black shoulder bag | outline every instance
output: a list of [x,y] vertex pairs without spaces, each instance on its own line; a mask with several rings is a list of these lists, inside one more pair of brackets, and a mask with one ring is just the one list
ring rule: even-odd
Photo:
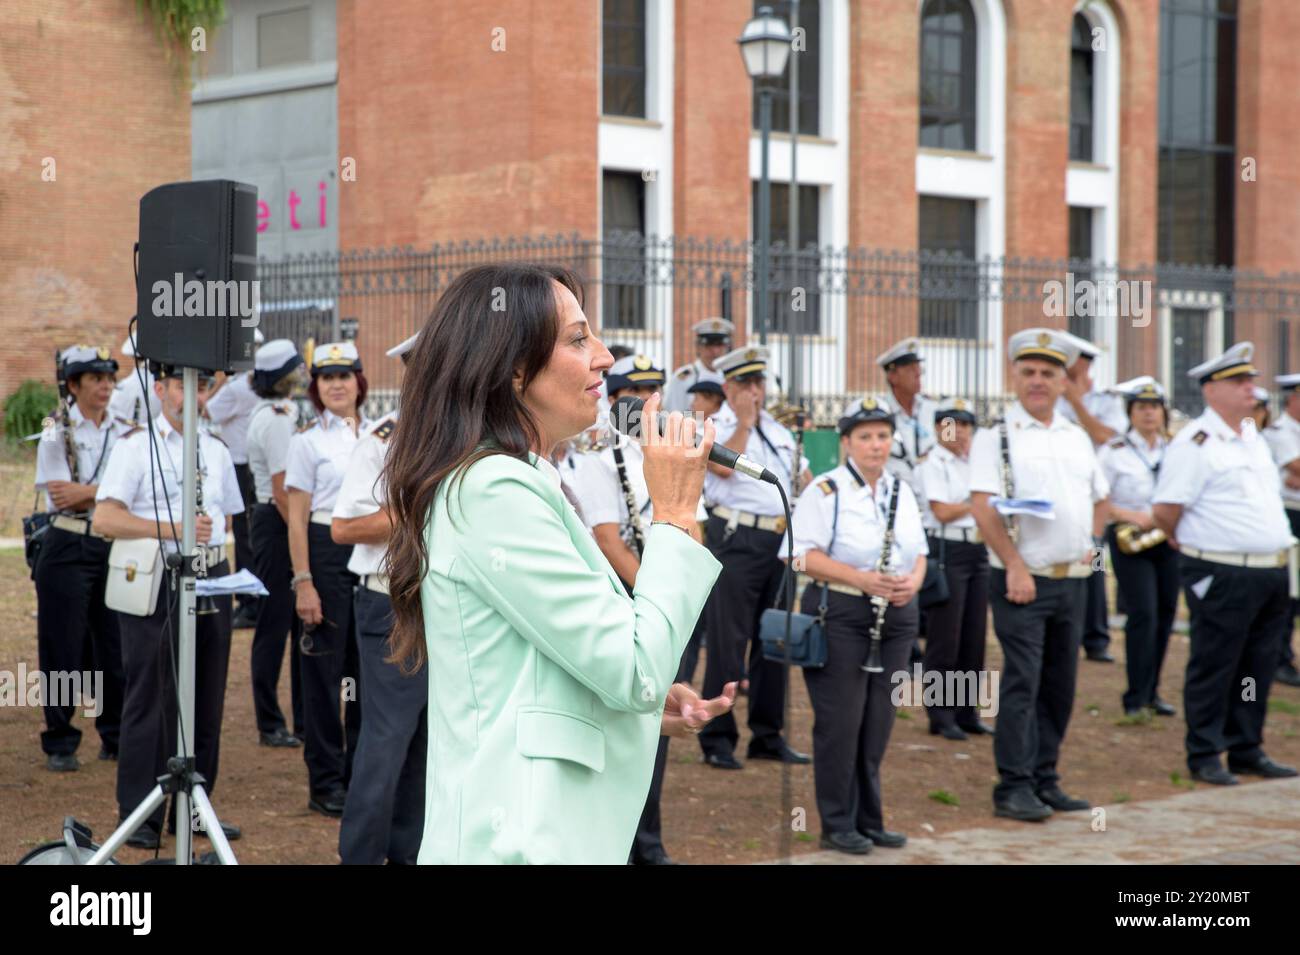
[[[822,668],[826,665],[828,647],[825,626],[828,599],[829,583],[823,581],[817,615],[812,615],[796,612],[790,614],[790,632],[789,662],[805,668]],[[764,610],[760,619],[760,636],[765,660],[783,664],[787,660],[785,640],[787,611],[779,607],[789,588],[789,576],[794,569],[787,565],[778,599],[778,606]],[[837,529],[839,505],[838,487],[831,482],[836,497],[831,540],[827,548],[828,554],[833,545]]]

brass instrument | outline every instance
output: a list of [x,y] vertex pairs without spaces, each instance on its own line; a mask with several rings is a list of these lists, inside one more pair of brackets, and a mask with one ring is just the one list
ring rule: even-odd
[[1129,522],[1125,522],[1116,525],[1116,540],[1121,552],[1129,555],[1140,553],[1167,541],[1167,536],[1163,530],[1156,528],[1146,531],[1141,531],[1137,524]]

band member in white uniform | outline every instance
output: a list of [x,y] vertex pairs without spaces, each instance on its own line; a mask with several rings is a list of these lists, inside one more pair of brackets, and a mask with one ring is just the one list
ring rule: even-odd
[[[60,399],[60,412],[48,420],[37,447],[35,489],[44,495],[50,517],[32,573],[37,595],[37,646],[40,671],[45,675],[98,671],[104,675],[95,726],[101,741],[98,758],[108,760],[118,756],[124,680],[117,615],[103,604],[108,570],[109,542],[93,531],[91,525],[99,480],[115,443],[132,425],[111,415],[109,407],[118,366],[107,348],[79,345],[62,351],[60,377],[69,393]],[[42,702],[46,728],[41,734],[41,745],[50,771],[75,771],[81,766],[76,755],[82,733],[71,722],[76,709],[70,700],[57,701],[47,697]]]
[[922,392],[923,357],[919,354],[919,342],[915,339],[906,339],[897,343],[876,358],[876,362],[884,371],[889,386],[877,399],[892,412],[894,420],[894,445],[888,466],[891,473],[897,474],[910,484],[919,503],[922,498],[915,471],[935,443],[934,423],[935,401]]
[[[949,599],[928,609],[924,669],[928,672],[975,674],[983,673],[986,643],[989,567],[987,554],[970,509],[970,451],[976,423],[970,404],[959,397],[939,401],[934,423],[937,441],[917,472],[929,505],[925,510],[930,562],[936,562],[947,583]],[[968,734],[991,735],[993,730],[980,720],[975,702],[948,700],[927,708],[931,734],[958,741],[968,739]],[[944,687],[958,685],[944,677]]]
[[1175,716],[1175,708],[1158,695],[1159,678],[1178,603],[1179,582],[1178,557],[1155,526],[1151,500],[1162,466],[1168,442],[1168,413],[1163,386],[1148,375],[1123,384],[1128,396],[1128,414],[1131,425],[1124,434],[1102,446],[1097,455],[1110,488],[1108,539],[1117,586],[1126,609],[1125,652],[1128,686],[1121,699],[1126,715],[1135,716],[1148,709],[1158,715]]
[[[714,505],[706,529],[706,544],[723,566],[705,609],[704,618],[709,644],[702,695],[709,700],[720,695],[726,683],[748,678],[749,757],[807,764],[809,757],[792,749],[783,738],[784,668],[764,658],[758,629],[762,611],[775,603],[785,568],[779,555],[787,545],[787,525],[781,495],[776,487],[710,464],[703,496]],[[776,475],[788,497],[796,474],[808,480],[805,461],[797,460],[795,438],[764,409],[768,348],[748,345],[719,358],[716,368],[723,373],[726,403],[714,418],[716,443],[740,452]],[[734,753],[739,734],[731,712],[709,722],[699,736],[706,764],[721,769],[742,769]]]
[[[1128,421],[1123,398],[1113,390],[1097,391],[1091,371],[1100,349],[1090,341],[1063,332],[1078,354],[1067,370],[1066,391],[1057,403],[1057,412],[1085,429],[1096,449],[1128,431]],[[1114,657],[1109,652],[1110,637],[1104,567],[1099,567],[1089,579],[1087,604],[1082,643],[1087,660],[1100,663],[1115,663]]]
[[[331,534],[336,543],[353,546],[348,568],[358,578],[354,606],[365,715],[358,740],[349,792],[340,827],[339,852],[343,864],[415,864],[423,834],[426,773],[428,680],[426,672],[403,673],[399,664],[389,662],[392,617],[387,578],[383,565],[392,528],[382,473],[391,440],[398,423],[397,410],[377,420],[356,442],[333,512]],[[419,333],[388,350],[389,357],[400,357],[404,366]]]
[[[1268,433],[1286,433],[1294,443],[1300,444],[1300,374],[1277,375],[1275,382],[1283,398],[1283,411],[1269,427]],[[1300,538],[1300,476],[1297,472],[1297,463],[1293,462],[1281,471],[1282,486],[1281,491],[1284,506],[1293,536]],[[1282,649],[1275,678],[1278,682],[1295,687],[1300,687],[1300,671],[1297,671],[1292,643],[1293,626],[1285,628]],[[1300,610],[1300,601],[1292,600],[1292,619]]]
[[[252,413],[260,401],[252,386],[253,371],[234,374],[224,380],[208,398],[205,407],[209,419],[230,451],[246,510],[235,516],[232,531],[235,541],[237,567],[253,569],[254,565],[251,536],[251,518],[256,502],[251,472],[248,464],[247,435]],[[236,597],[236,609],[232,624],[235,629],[255,627],[259,600],[255,596],[241,594]]]
[[[804,591],[801,612],[816,616],[824,606],[828,649],[825,667],[803,670],[814,712],[813,761],[817,805],[822,825],[821,847],[853,854],[866,854],[875,846],[901,848],[907,837],[884,829],[880,769],[895,718],[892,696],[896,673],[904,669],[920,622],[916,596],[925,576],[927,546],[919,510],[908,483],[884,470],[894,443],[892,416],[883,404],[869,397],[850,403],[838,422],[844,461],[802,492],[794,512],[795,561],[813,580]],[[889,601],[879,622],[882,673],[864,671],[878,617],[871,595]]]
[[[997,425],[975,434],[971,455],[972,512],[990,553],[990,597],[995,631],[1004,655],[994,750],[1000,780],[993,792],[995,815],[1026,821],[1041,821],[1057,811],[1087,810],[1090,803],[1062,791],[1056,766],[1072,710],[1087,581],[1097,560],[1096,541],[1103,526],[1108,487],[1086,432],[1054,411],[1076,348],[1060,331],[1033,327],[1010,337],[1011,383],[1017,398]],[[994,499],[1045,500],[1054,518],[998,511]]]
[[148,361],[136,357],[132,336],[128,336],[122,344],[120,350],[127,360],[127,371],[117,383],[110,404],[110,414],[141,425],[160,414],[160,406],[153,387],[154,379]]
[[[250,658],[252,693],[260,746],[297,748],[305,737],[299,645],[301,626],[294,609],[294,597],[290,582],[293,574],[288,541],[288,495],[284,483],[290,442],[297,429],[298,409],[291,395],[300,389],[305,379],[303,358],[289,339],[277,339],[263,345],[254,356],[253,388],[259,399],[250,419],[246,443],[255,501],[250,527],[254,554],[254,570],[269,594],[262,598],[253,637]],[[277,696],[287,641],[290,649],[289,660],[293,732],[289,731]]]
[[[311,358],[309,395],[319,415],[316,421],[291,439],[284,482],[289,494],[289,540],[297,614],[302,622],[301,661],[306,738],[303,752],[309,775],[309,808],[328,816],[342,815],[362,718],[357,644],[354,638],[353,590],[358,578],[347,567],[353,547],[335,543],[330,534],[335,503],[358,435],[372,424],[360,412],[368,389],[356,347],[351,341],[318,345]],[[340,719],[340,694],[344,699],[344,718]]]
[[[177,697],[173,676],[177,650],[178,576],[165,572],[154,612],[147,617],[118,613],[125,684],[116,791],[120,815],[124,820],[148,796],[177,750]],[[182,534],[183,454],[182,424],[184,391],[179,369],[153,364],[154,390],[162,411],[153,421],[153,447],[147,427],[126,434],[113,448],[97,492],[92,530],[112,539],[159,539],[164,554],[177,553]],[[198,771],[204,778],[209,797],[217,786],[221,730],[231,642],[231,597],[210,597],[215,613],[196,613],[193,747]],[[202,431],[198,432],[196,488],[201,506],[196,523],[196,543],[205,550],[208,577],[228,574],[225,550],[233,515],[244,506],[228,450],[219,440]],[[128,846],[156,849],[161,842],[162,807],[128,839]],[[238,826],[221,824],[228,839],[239,838]],[[200,392],[211,387],[211,376],[200,378]],[[168,819],[169,831],[174,831],[175,819]]]
[[731,338],[734,331],[734,323],[722,318],[709,318],[695,324],[692,328],[696,342],[696,358],[690,363],[675,370],[664,392],[662,408],[666,414],[674,411],[689,412],[692,404],[689,389],[698,382],[710,378],[721,380],[716,365],[716,360],[731,349]]
[[[1273,778],[1296,776],[1296,769],[1273,762],[1263,751],[1263,733],[1269,694],[1283,632],[1291,620],[1287,569],[1292,538],[1281,499],[1279,473],[1266,444],[1249,419],[1254,402],[1253,343],[1241,341],[1219,357],[1192,368],[1187,375],[1200,383],[1207,410],[1182,428],[1169,445],[1153,499],[1156,523],[1180,549],[1182,582],[1191,620],[1191,645],[1184,687],[1187,764],[1195,781],[1232,786],[1241,772]],[[1227,751],[1227,770],[1220,760]]]

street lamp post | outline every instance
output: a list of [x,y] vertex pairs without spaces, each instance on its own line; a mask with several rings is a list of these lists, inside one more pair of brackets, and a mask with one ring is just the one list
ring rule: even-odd
[[755,18],[747,23],[738,41],[746,70],[758,88],[760,103],[760,175],[755,244],[756,295],[757,301],[754,312],[760,343],[765,344],[769,325],[768,278],[769,266],[770,224],[769,144],[771,125],[771,83],[780,78],[784,71],[791,47],[791,34],[785,22],[774,16],[770,7],[760,7]]

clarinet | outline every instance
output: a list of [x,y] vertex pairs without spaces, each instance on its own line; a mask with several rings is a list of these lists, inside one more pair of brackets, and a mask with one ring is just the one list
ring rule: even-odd
[[[1005,418],[999,420],[1001,462],[1000,466],[1004,497],[1009,499],[1014,497],[1014,480],[1010,460],[1008,434]],[[1003,519],[1009,539],[1014,546],[1018,540],[1018,524],[1015,515],[1005,515]]]
[[806,424],[806,416],[802,408],[796,412],[794,421],[795,429],[796,447],[791,476],[792,497],[798,497],[801,491],[800,480],[802,473],[801,464],[803,459],[804,432]]
[[[875,614],[870,636],[868,656],[861,669],[868,673],[880,673],[884,671],[882,657],[883,628],[889,605],[889,599],[878,595],[871,595],[870,600]],[[894,525],[900,479],[895,475],[892,493],[888,520],[876,569],[877,573],[884,573],[889,566],[895,538]]]
[[[196,469],[195,482],[196,506],[197,516],[205,515],[203,499],[203,468],[200,461],[199,467]],[[219,611],[212,598],[207,596],[196,596],[195,607],[195,615],[205,615],[214,614]],[[203,570],[199,577],[207,578],[206,558],[202,564]],[[208,545],[199,545],[206,552]]]
[[59,390],[59,418],[65,445],[65,453],[71,483],[80,483],[79,464],[74,431],[70,417],[70,408],[73,400],[62,372],[62,365],[59,352],[55,350],[56,372]]
[[616,443],[612,449],[628,513],[632,539],[632,546],[639,560],[644,554],[644,528],[634,491],[631,486],[627,472],[626,463],[620,446]]

